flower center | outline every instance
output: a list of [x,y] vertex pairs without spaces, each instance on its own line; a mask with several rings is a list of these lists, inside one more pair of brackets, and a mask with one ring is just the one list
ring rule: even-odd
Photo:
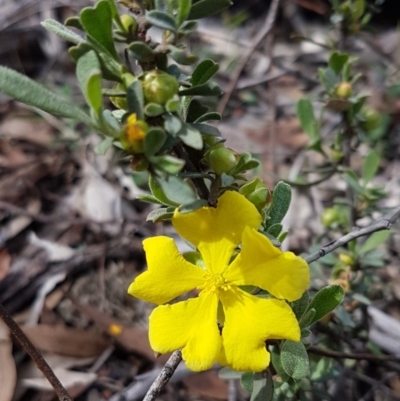
[[223,276],[224,275],[218,274],[213,274],[208,272],[203,275],[205,281],[204,290],[212,292],[216,292],[219,290],[227,291],[231,289],[231,286]]

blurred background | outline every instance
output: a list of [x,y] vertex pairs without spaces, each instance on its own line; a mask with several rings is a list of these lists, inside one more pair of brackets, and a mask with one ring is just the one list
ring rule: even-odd
[[[166,358],[156,359],[147,341],[147,319],[152,307],[125,294],[130,282],[145,266],[141,243],[144,237],[162,234],[175,235],[169,224],[145,222],[151,208],[135,198],[148,190],[146,173],[132,173],[127,160],[121,158],[117,150],[110,150],[103,156],[93,150],[102,139],[83,125],[60,119],[11,100],[0,94],[0,300],[43,354],[75,399],[81,401],[142,399]],[[272,187],[281,179],[296,181],[303,167],[312,168],[319,155],[306,151],[310,139],[302,130],[295,113],[296,102],[305,95],[317,96],[321,91],[316,71],[327,64],[329,51],[318,43],[326,43],[334,32],[330,23],[331,3],[325,0],[282,0],[272,29],[247,61],[242,56],[266,22],[270,0],[234,0],[234,6],[220,16],[202,21],[189,43],[192,52],[203,58],[207,56],[219,62],[218,82],[227,93],[233,74],[240,68],[241,74],[225,105],[218,99],[210,100],[210,106],[223,111],[224,119],[218,126],[230,147],[240,152],[247,151],[259,157],[262,166],[254,173]],[[379,135],[385,145],[376,184],[385,188],[387,195],[380,205],[383,209],[398,206],[400,197],[400,59],[400,0],[376,1],[377,9],[366,32],[351,40],[351,51],[359,57],[358,69],[364,74],[361,84],[370,95],[367,102],[383,116],[385,122]],[[95,1],[89,0],[0,0],[0,65],[10,67],[31,77],[77,104],[85,104],[75,80],[75,66],[69,57],[67,44],[40,26],[46,17],[64,21]],[[343,361],[332,358],[314,378],[309,400],[400,400],[400,362]],[[400,278],[399,269],[400,235],[397,227],[381,251],[371,287],[374,297],[366,326],[378,330],[372,341],[372,351],[400,354]],[[282,247],[304,254],[310,253],[312,244],[332,240],[321,222],[322,211],[332,205],[332,198],[345,191],[340,180],[332,177],[320,186],[294,186],[293,205],[284,223],[291,232]],[[49,401],[55,398],[51,388],[18,344],[14,344],[4,324],[0,321],[0,401]],[[159,399],[166,400],[244,400],[249,397],[236,381],[226,381],[218,378],[218,368],[195,375],[181,366]],[[327,284],[329,275],[322,274],[326,266],[316,264],[317,279]],[[328,135],[338,121],[327,115],[325,130]],[[332,341],[352,338],[351,331],[342,330]],[[365,155],[362,151],[354,156],[354,168],[361,165]],[[329,337],[329,321],[321,324],[318,330]],[[353,345],[363,348],[368,340]],[[282,399],[298,399],[284,395]]]

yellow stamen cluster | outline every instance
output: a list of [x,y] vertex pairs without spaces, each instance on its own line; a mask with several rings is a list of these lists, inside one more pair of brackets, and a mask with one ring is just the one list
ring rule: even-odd
[[227,291],[231,289],[230,285],[224,277],[220,274],[212,274],[208,272],[204,274],[205,285],[204,286],[205,291],[214,292],[214,293],[221,289],[224,291]]

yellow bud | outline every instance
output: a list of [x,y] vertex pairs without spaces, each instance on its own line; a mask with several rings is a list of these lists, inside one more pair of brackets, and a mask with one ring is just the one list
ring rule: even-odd
[[352,94],[352,86],[350,82],[343,82],[339,84],[336,90],[336,94],[339,98],[346,99]]
[[353,266],[355,262],[354,258],[349,255],[341,253],[340,255],[339,253],[339,260],[347,266]]

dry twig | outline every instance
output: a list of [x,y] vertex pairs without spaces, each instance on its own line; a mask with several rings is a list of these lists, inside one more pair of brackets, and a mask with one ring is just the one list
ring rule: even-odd
[[4,305],[0,304],[0,317],[6,324],[9,328],[11,332],[17,340],[25,350],[30,356],[37,366],[42,372],[52,386],[58,397],[60,401],[73,401],[69,394],[46,361],[27,337],[12,317],[3,306]]
[[174,373],[179,364],[182,360],[181,350],[176,350],[171,356],[156,379],[151,386],[143,400],[144,401],[153,401],[168,382]]
[[349,359],[358,360],[381,361],[400,361],[400,355],[379,355],[367,353],[351,353],[335,351],[321,348],[313,346],[310,346],[307,351],[310,353],[314,354],[333,358],[338,359]]
[[307,263],[311,263],[321,258],[327,254],[344,245],[356,238],[370,234],[378,231],[387,230],[393,225],[400,216],[400,207],[385,216],[384,216],[373,223],[363,228],[354,227],[351,232],[323,247],[315,253],[308,255],[305,259]]
[[270,6],[268,14],[264,23],[264,25],[255,38],[253,39],[252,44],[249,48],[244,50],[243,56],[227,87],[226,91],[219,104],[218,108],[218,112],[222,115],[230,98],[232,94],[235,89],[239,79],[242,71],[251,56],[262,41],[270,32],[273,26],[275,21],[280,0],[273,0]]

